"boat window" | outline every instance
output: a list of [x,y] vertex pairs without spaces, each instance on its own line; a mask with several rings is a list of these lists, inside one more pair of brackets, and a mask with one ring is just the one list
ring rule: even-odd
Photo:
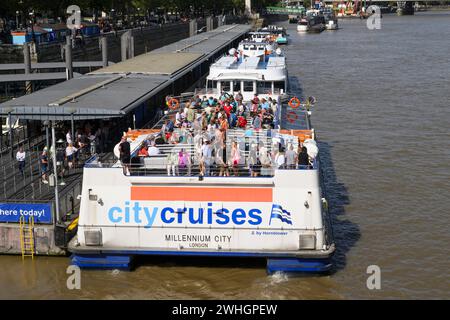
[[226,92],[230,91],[231,87],[230,89],[230,82],[228,81],[221,81],[221,90],[226,91]]
[[208,89],[212,88],[213,89],[217,88],[217,81],[213,80],[208,80],[207,83],[207,87]]
[[248,50],[249,48],[249,46],[247,45],[245,45],[243,46],[244,50]]
[[275,81],[274,84],[274,90],[279,92],[280,88],[281,89],[285,90],[285,83],[282,81]]
[[241,89],[241,82],[239,81],[233,81],[233,91],[236,92],[240,91]]
[[248,92],[252,92],[253,90],[253,81],[244,81],[243,84],[243,91]]
[[272,83],[267,81],[258,81],[257,84],[257,92],[260,93],[271,93],[272,87]]

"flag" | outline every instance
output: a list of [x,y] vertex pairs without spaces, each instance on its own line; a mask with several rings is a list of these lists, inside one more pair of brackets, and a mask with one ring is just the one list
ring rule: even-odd
[[281,205],[273,204],[272,208],[271,213],[269,224],[270,226],[272,218],[277,218],[283,222],[288,224],[292,225],[292,220],[290,212],[287,212],[289,211],[283,209]]

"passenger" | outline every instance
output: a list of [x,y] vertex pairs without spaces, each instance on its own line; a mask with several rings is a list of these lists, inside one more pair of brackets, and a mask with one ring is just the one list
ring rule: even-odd
[[186,113],[186,118],[189,123],[192,123],[194,121],[195,117],[195,111],[193,106],[191,105],[190,105]]
[[235,112],[233,112],[230,114],[229,121],[230,128],[234,128],[236,126],[237,122],[237,117]]
[[167,119],[169,120],[166,120],[166,132],[173,132],[174,128],[174,124],[172,120],[171,119]]
[[247,124],[247,121],[245,117],[241,115],[239,116],[238,117],[237,122],[237,126],[242,129],[245,129]]
[[243,99],[244,101],[244,97],[243,97],[241,92],[239,89],[238,93],[237,93],[235,98],[234,98],[238,104],[241,104],[242,102]]
[[252,112],[256,113],[259,105],[260,101],[257,94],[255,94],[253,99],[251,100],[252,108]]
[[208,98],[205,96],[203,96],[201,104],[201,106],[204,110],[207,106],[208,108],[209,103],[208,102]]
[[242,116],[244,114],[245,110],[245,108],[243,104],[239,104],[238,107],[238,115]]
[[178,168],[184,172],[186,172],[186,176],[190,176],[191,174],[191,159],[189,154],[186,149],[182,148],[178,155]]
[[173,147],[171,152],[169,154],[166,159],[167,161],[167,175],[170,176],[172,171],[172,173],[173,177],[174,176],[178,175],[178,154],[176,151],[176,147]]
[[236,141],[233,141],[232,145],[231,154],[232,165],[234,176],[239,176],[239,171],[240,155],[240,151],[238,145]]
[[70,143],[66,148],[66,156],[68,163],[69,169],[72,169],[74,165],[75,159],[75,155],[78,150]]
[[148,148],[147,153],[148,151],[148,156],[152,156],[159,155],[160,153],[160,151],[158,147],[156,147],[155,141],[151,141],[151,146]]
[[[130,165],[131,159],[130,148],[130,144],[127,140],[127,136],[123,136],[121,140],[121,142],[119,146],[120,155],[120,159],[123,169],[124,176],[125,175],[130,175]],[[69,163],[69,167],[70,169],[70,165]],[[67,149],[66,152],[67,154]]]
[[258,148],[256,143],[252,143],[250,148],[249,159],[249,164],[250,176],[255,177],[257,177],[261,170],[261,165],[258,158]]
[[205,113],[206,111],[207,116],[210,116],[214,109],[212,108],[214,107],[208,104],[204,109]]
[[145,157],[149,156],[148,149],[149,149],[147,144],[144,144],[139,151],[138,154],[139,157]]
[[41,174],[42,182],[46,184],[48,183],[47,176],[49,160],[48,157],[48,150],[47,146],[45,146],[40,156],[41,170]]
[[172,132],[169,138],[168,139],[168,143],[171,144],[178,144],[179,142],[179,137],[177,133],[176,132]]
[[96,144],[97,146],[96,139],[97,139],[96,135],[91,132],[88,136],[90,148],[90,154],[93,155],[96,153]]
[[26,154],[22,146],[20,146],[19,149],[16,154],[16,159],[18,163],[18,167],[21,174],[24,178],[24,174],[25,162]]
[[271,174],[271,159],[269,155],[268,151],[263,142],[260,142],[259,149],[259,160],[261,164],[261,176],[267,176]]
[[227,131],[229,127],[228,121],[225,115],[223,114],[221,114],[220,124],[220,128],[222,131],[223,132]]
[[294,150],[294,148],[293,144],[289,144],[288,149],[286,152],[285,156],[286,158],[286,164],[288,169],[295,169],[296,167],[297,158],[297,154]]
[[209,141],[205,139],[204,143],[201,150],[202,150],[202,157],[201,161],[202,165],[201,175],[204,176],[209,176],[210,174],[210,168],[212,160],[212,149]]
[[176,114],[175,117],[175,127],[181,127],[183,121],[185,117],[185,116],[184,112],[179,109]]
[[229,118],[232,110],[233,108],[228,101],[226,102],[225,103],[225,104],[223,108],[227,117]]
[[270,107],[269,103],[263,98],[261,100],[261,108],[264,110],[268,110]]
[[286,166],[286,162],[285,151],[284,147],[281,147],[276,155],[275,159],[275,163],[278,169],[285,169]]
[[256,114],[253,119],[253,120],[252,124],[254,129],[257,130],[261,129],[262,124],[261,117],[259,114]]
[[298,168],[309,168],[310,165],[309,158],[307,151],[307,149],[304,145],[301,149],[301,151],[298,156],[298,163],[300,167]]
[[215,160],[215,162],[219,169],[219,176],[225,176],[229,177],[230,176],[228,166],[226,162],[224,161],[223,156],[223,148],[218,148],[220,149],[216,149]]

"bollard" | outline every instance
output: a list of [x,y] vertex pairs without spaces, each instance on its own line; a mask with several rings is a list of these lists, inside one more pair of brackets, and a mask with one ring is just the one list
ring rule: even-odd
[[133,58],[134,56],[134,36],[131,35],[129,38],[129,58]]
[[130,30],[121,35],[121,61],[124,61],[128,59],[129,58],[130,48],[130,44],[131,30]]
[[105,37],[104,35],[101,39],[102,58],[102,65],[103,67],[107,67],[108,65],[108,43],[106,35]]
[[66,37],[65,53],[66,71],[66,76],[67,80],[69,80],[73,78],[73,73],[72,54],[72,50],[71,39],[69,35],[67,36]]

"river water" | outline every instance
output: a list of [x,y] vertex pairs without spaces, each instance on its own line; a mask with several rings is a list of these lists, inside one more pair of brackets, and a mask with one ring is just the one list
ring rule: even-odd
[[[23,262],[16,256],[0,256],[0,298],[163,299],[313,299],[450,298],[449,268],[450,220],[449,216],[450,174],[450,12],[427,12],[409,16],[399,17],[387,14],[382,18],[380,30],[368,30],[365,20],[340,20],[341,30],[313,34],[296,34],[295,25],[288,25],[291,42],[285,49],[294,92],[316,96],[318,101],[312,119],[320,140],[321,153],[326,180],[326,190],[334,222],[334,231],[338,250],[335,257],[336,268],[330,275],[291,277],[281,274],[266,276],[264,261],[157,258],[145,259],[134,272],[116,271],[82,271],[81,290],[68,290],[66,286],[68,258],[43,257]],[[369,290],[366,285],[368,265],[378,265],[381,271],[381,290]]]

